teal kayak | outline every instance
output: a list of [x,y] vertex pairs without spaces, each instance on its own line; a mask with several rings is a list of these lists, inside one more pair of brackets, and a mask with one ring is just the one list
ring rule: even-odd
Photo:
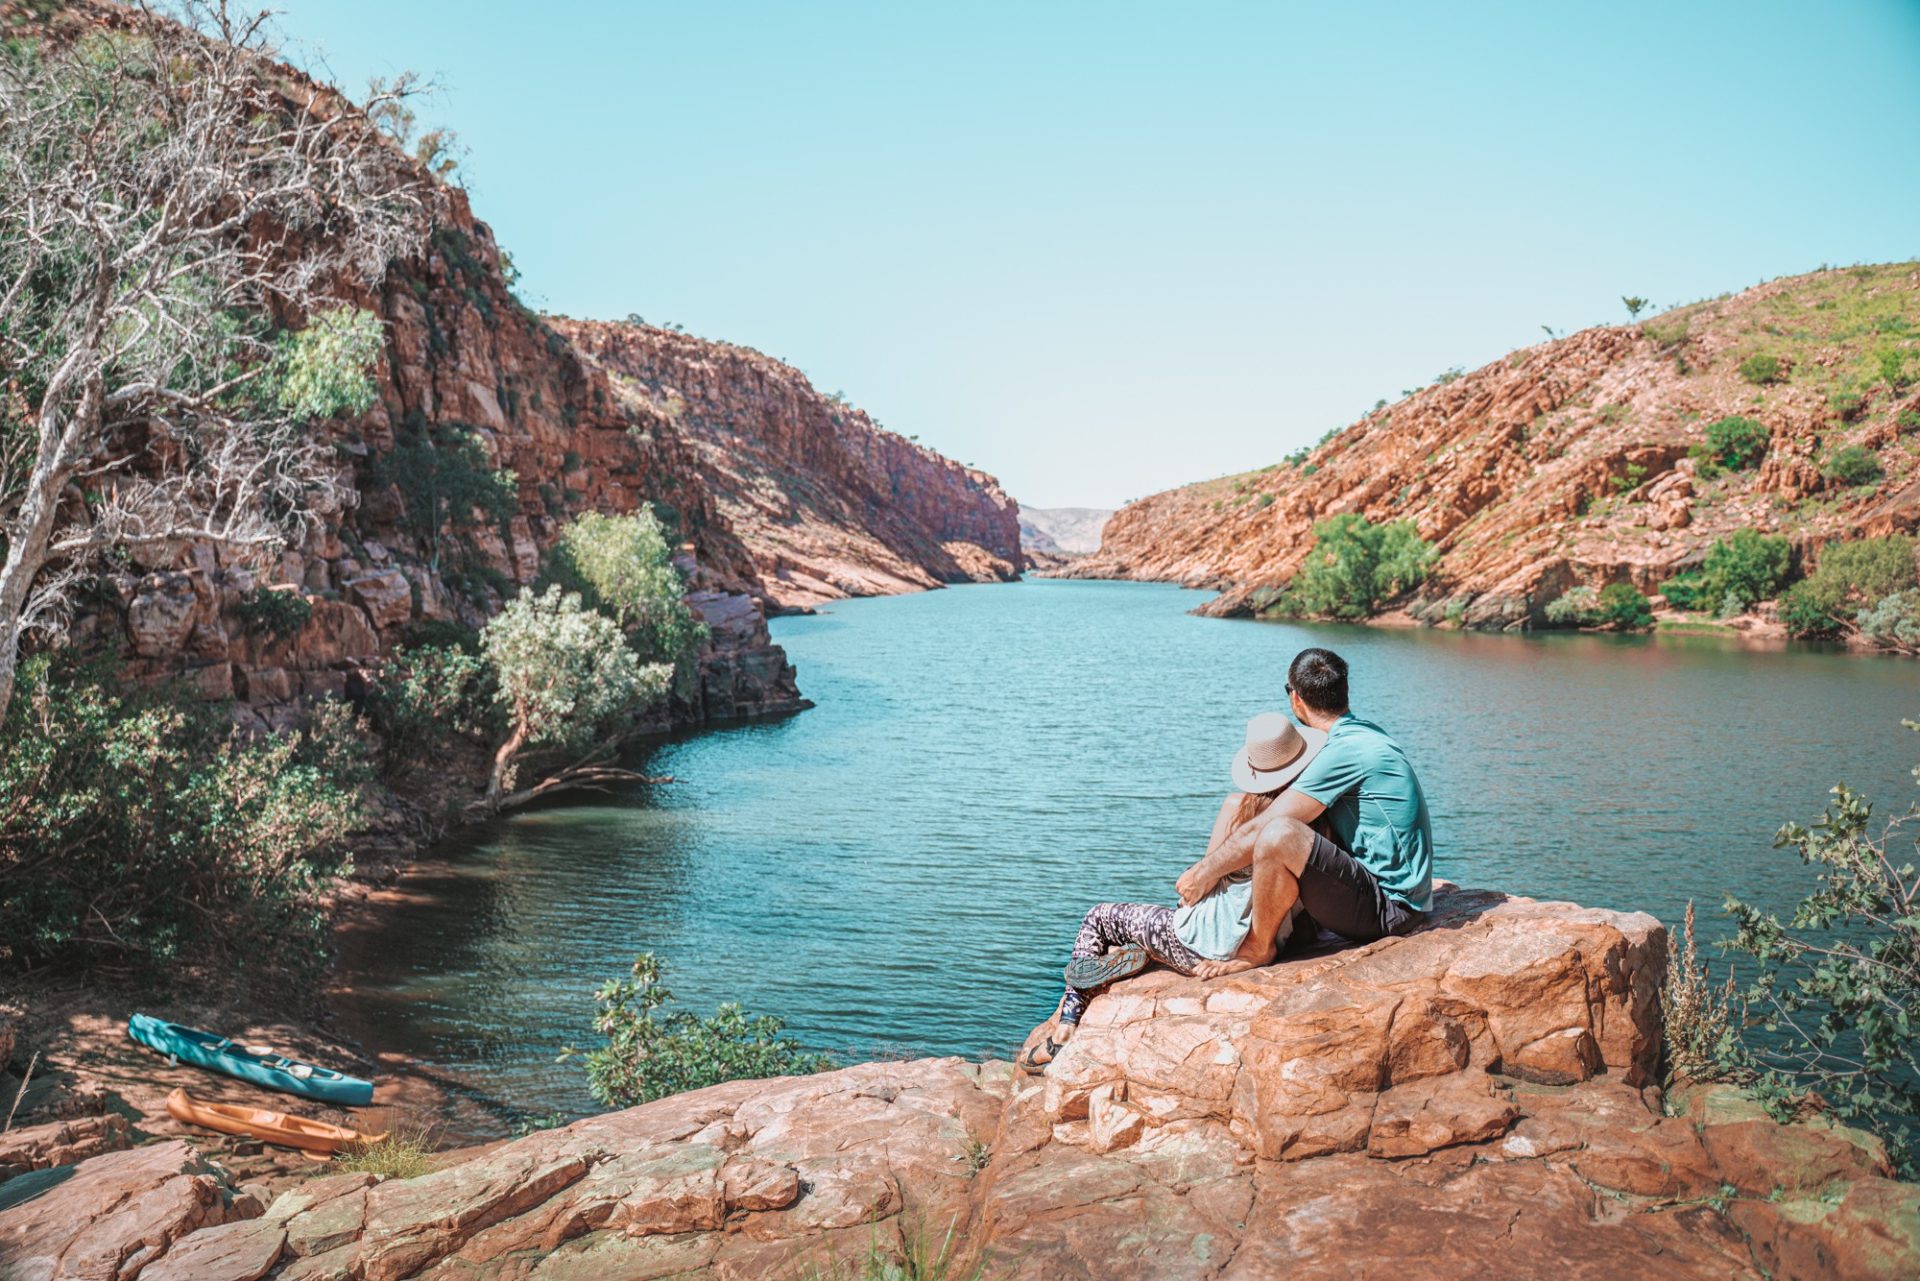
[[367,1106],[372,1102],[372,1082],[282,1056],[266,1047],[247,1045],[206,1031],[135,1013],[129,1018],[128,1031],[130,1038],[166,1056],[269,1088],[341,1106]]

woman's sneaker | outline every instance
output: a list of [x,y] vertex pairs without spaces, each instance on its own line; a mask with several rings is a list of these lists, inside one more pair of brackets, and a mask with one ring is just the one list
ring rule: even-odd
[[1097,990],[1113,982],[1139,973],[1149,965],[1151,959],[1145,948],[1137,945],[1126,945],[1096,956],[1075,958],[1065,967],[1064,980],[1068,987],[1084,992]]

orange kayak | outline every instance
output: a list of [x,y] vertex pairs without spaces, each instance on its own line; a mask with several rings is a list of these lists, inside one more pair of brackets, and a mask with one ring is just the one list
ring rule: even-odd
[[267,1143],[330,1155],[349,1145],[371,1145],[385,1138],[385,1133],[369,1135],[341,1126],[294,1116],[274,1110],[196,1100],[182,1088],[176,1088],[167,1097],[167,1111],[177,1120],[226,1133],[251,1137]]

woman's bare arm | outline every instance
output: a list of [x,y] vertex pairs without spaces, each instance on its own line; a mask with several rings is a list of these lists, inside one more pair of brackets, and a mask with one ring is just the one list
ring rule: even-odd
[[1312,797],[1288,788],[1259,816],[1235,829],[1223,840],[1218,841],[1176,881],[1176,890],[1183,905],[1197,902],[1228,874],[1251,866],[1259,833],[1267,824],[1285,819],[1311,825],[1327,808]]

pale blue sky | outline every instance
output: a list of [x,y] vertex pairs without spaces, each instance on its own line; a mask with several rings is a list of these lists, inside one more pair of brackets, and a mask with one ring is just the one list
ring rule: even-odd
[[462,135],[473,202],[521,267],[527,300],[567,314],[618,319],[629,312],[753,346],[802,367],[823,391],[841,389],[887,425],[997,475],[1031,505],[1110,505],[1180,483],[1262,465],[1453,365],[1475,366],[1557,330],[1622,319],[1621,293],[1677,304],[1821,265],[1920,256],[1920,0],[1397,4],[814,4],[279,0],[293,55],[351,88],[406,67],[437,75],[445,88],[420,114]]

